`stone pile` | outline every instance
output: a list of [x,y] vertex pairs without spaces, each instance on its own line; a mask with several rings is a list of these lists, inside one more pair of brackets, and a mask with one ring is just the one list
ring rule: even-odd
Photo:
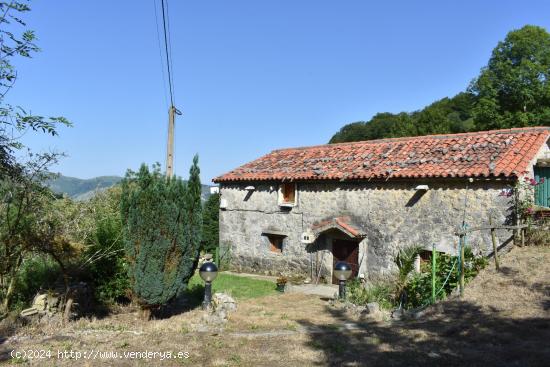
[[[31,307],[23,310],[19,315],[23,318],[31,321],[52,320],[58,319],[58,316],[63,315],[67,320],[88,312],[92,309],[93,297],[90,287],[85,282],[81,282],[70,285],[68,291],[65,293],[65,287],[60,285],[53,290],[38,293],[34,298]],[[65,310],[68,306],[69,310]]]
[[202,332],[222,331],[228,320],[230,312],[231,313],[237,310],[237,302],[230,296],[224,293],[215,293],[212,298],[212,305],[202,317],[200,323],[194,326],[194,330]]

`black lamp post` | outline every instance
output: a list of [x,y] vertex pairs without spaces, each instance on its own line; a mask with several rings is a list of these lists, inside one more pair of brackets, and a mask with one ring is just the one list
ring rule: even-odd
[[200,267],[199,272],[200,276],[205,282],[205,289],[204,300],[202,305],[203,309],[208,309],[210,306],[212,297],[211,293],[211,289],[212,281],[217,277],[218,269],[214,263],[210,262],[206,262]]
[[339,283],[339,299],[343,300],[345,297],[345,284],[347,279],[351,276],[352,272],[351,266],[346,262],[340,261],[335,264],[334,271],[334,276],[338,279]]

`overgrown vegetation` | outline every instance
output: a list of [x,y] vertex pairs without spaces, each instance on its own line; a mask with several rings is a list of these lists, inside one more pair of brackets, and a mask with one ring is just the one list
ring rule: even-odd
[[[431,303],[432,291],[432,283],[431,254],[429,260],[421,264],[421,273],[410,273],[408,282],[404,290],[407,296],[403,298],[403,302],[402,306],[406,309],[419,307],[427,305]],[[446,254],[438,253],[436,257],[435,285],[436,293],[436,299],[445,299],[452,291],[458,287],[460,271],[458,257]],[[464,276],[466,284],[476,276],[479,271],[486,266],[488,260],[484,257],[475,257],[470,247],[465,247],[465,254],[464,259],[465,263]]]
[[96,299],[103,303],[108,304],[118,301],[129,300],[131,296],[127,262],[125,258],[122,234],[122,223],[120,212],[121,186],[116,186],[106,191],[99,193],[89,201],[91,220],[91,226],[86,248],[82,262],[81,268],[86,269],[87,280],[93,285]]
[[5,97],[17,81],[17,71],[13,63],[16,58],[28,58],[37,51],[34,32],[27,29],[23,17],[30,9],[26,2],[19,1],[1,2],[0,4],[0,184],[0,215],[3,219],[0,223],[0,252],[2,259],[0,263],[0,316],[7,311],[16,293],[17,280],[23,268],[25,259],[34,254],[39,253],[54,260],[63,268],[62,261],[71,250],[57,216],[58,212],[52,209],[53,197],[43,184],[48,175],[47,168],[57,161],[59,154],[33,154],[28,151],[26,160],[20,157],[24,149],[20,137],[28,131],[39,131],[56,136],[59,125],[69,125],[68,121],[61,117],[45,117],[28,113],[24,108],[5,103]]
[[527,228],[525,233],[526,239],[526,244],[530,246],[550,246],[550,229],[548,223],[540,222],[542,223],[537,223],[539,227],[533,227]]
[[334,143],[378,139],[383,138],[464,132],[527,126],[550,126],[550,35],[544,28],[528,25],[520,29],[509,32],[505,39],[495,47],[486,67],[481,70],[480,75],[473,80],[467,90],[451,98],[446,97],[420,110],[411,113],[403,112],[395,114],[387,112],[376,114],[371,120],[355,122],[344,126],[330,139],[330,143]]
[[366,288],[358,279],[354,279],[346,283],[346,295],[349,302],[358,305],[365,305],[369,303],[375,302],[379,304],[381,308],[389,310],[389,309],[393,308],[394,303],[394,291],[392,284],[380,282],[367,285]]
[[[415,259],[422,249],[420,246],[410,246],[400,250],[395,257],[395,261],[398,271],[393,281],[380,282],[364,285],[357,279],[349,281],[347,285],[347,301],[359,305],[364,305],[371,302],[378,302],[381,308],[388,309],[401,307],[407,309],[415,308],[428,305],[432,300],[432,271],[431,254],[428,261],[421,262],[420,274],[414,271],[414,263]],[[458,286],[460,272],[459,267],[458,257],[446,254],[438,253],[436,257],[435,286],[437,300],[444,299]],[[464,274],[466,283],[476,276],[479,271],[486,266],[488,260],[484,257],[475,257],[470,247],[465,247],[465,268]]]

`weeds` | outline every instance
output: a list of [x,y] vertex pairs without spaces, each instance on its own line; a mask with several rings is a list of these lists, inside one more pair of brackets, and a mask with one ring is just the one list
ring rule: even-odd
[[375,283],[366,287],[361,284],[359,280],[355,279],[348,282],[347,287],[347,297],[349,302],[358,305],[365,305],[368,303],[376,302],[384,309],[392,309],[394,295],[393,287],[388,283]]
[[526,244],[533,246],[550,246],[550,230],[547,228],[528,228],[525,233],[526,240]]

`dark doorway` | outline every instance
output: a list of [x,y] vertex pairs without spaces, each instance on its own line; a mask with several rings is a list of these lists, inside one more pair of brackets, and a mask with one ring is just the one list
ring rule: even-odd
[[[352,269],[352,275],[350,279],[356,278],[358,275],[359,266],[358,262],[359,256],[358,257],[359,247],[357,241],[343,240],[334,239],[332,243],[333,263],[333,269],[335,264],[339,261],[344,261],[350,264]],[[338,284],[338,281],[333,274],[332,281],[333,284]]]

